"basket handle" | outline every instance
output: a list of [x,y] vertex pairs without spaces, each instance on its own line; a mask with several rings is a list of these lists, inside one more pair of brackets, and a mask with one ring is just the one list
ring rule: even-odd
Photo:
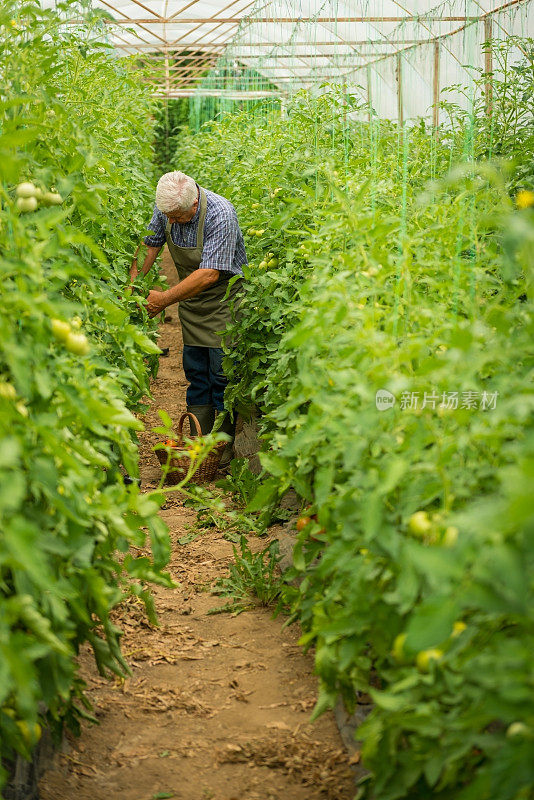
[[183,441],[183,430],[184,422],[188,417],[190,421],[192,420],[196,428],[196,436],[202,436],[202,432],[201,427],[199,421],[195,415],[191,412],[184,412],[180,417],[178,425],[178,435],[181,441]]

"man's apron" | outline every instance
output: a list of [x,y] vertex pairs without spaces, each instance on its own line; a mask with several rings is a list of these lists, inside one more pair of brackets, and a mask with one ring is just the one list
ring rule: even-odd
[[[241,280],[235,281],[230,289],[228,298],[224,299],[228,289],[228,282],[233,276],[230,272],[220,271],[218,281],[205,289],[195,297],[179,302],[178,307],[183,336],[184,345],[218,348],[222,346],[221,337],[216,331],[224,331],[228,324],[232,322],[231,304],[237,306],[241,291]],[[199,268],[202,258],[207,200],[204,190],[200,189],[200,211],[196,247],[180,247],[174,244],[171,237],[171,225],[168,221],[165,232],[167,245],[176,267],[180,281]]]

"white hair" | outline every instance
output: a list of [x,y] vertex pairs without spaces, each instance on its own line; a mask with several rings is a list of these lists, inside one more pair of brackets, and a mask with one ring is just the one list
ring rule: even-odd
[[185,212],[190,210],[195,202],[198,198],[198,193],[195,181],[190,177],[179,171],[175,171],[164,174],[158,181],[156,192],[156,206],[162,213],[167,213],[175,211]]

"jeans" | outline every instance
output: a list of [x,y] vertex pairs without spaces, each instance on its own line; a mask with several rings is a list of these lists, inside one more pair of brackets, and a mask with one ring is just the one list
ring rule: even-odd
[[184,345],[183,350],[183,366],[186,378],[190,384],[187,389],[186,398],[187,406],[202,405],[213,405],[218,412],[224,411],[224,391],[228,382],[222,368],[223,352],[222,348],[212,348],[196,346]]

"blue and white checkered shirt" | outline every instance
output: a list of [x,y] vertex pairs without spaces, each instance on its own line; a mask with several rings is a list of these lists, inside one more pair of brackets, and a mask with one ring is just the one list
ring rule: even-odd
[[[242,233],[239,226],[235,209],[230,201],[208,190],[205,190],[207,201],[202,259],[199,268],[226,271],[236,275],[243,275],[243,266],[248,263]],[[179,247],[196,247],[200,209],[200,205],[191,221],[183,224],[175,223],[171,224],[171,240]],[[159,247],[165,243],[166,215],[154,205],[154,212],[148,228],[153,234],[143,239],[146,246]]]

